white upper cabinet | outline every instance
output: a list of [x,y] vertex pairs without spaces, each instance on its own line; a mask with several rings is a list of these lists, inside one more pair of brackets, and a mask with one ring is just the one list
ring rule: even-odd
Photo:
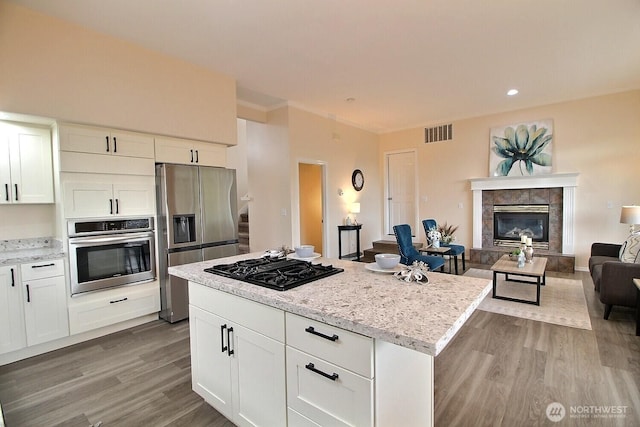
[[156,162],[206,166],[226,167],[226,146],[219,144],[181,139],[164,137],[156,137],[155,142]]
[[121,175],[81,174],[63,173],[61,177],[63,189],[64,213],[66,218],[76,218],[145,215],[155,215],[155,178],[151,176]]
[[24,126],[0,121],[0,203],[14,203],[31,204],[54,203],[51,133],[50,129],[31,126]]
[[73,125],[62,125],[60,128],[60,150],[65,151],[94,154],[113,155],[128,157],[150,158],[154,158],[154,141],[152,136],[138,133],[101,128],[97,128]]

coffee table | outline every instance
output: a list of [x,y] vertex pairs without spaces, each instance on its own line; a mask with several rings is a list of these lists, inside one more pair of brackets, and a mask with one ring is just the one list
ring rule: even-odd
[[[492,297],[496,299],[500,299],[530,304],[540,305],[540,286],[546,284],[546,270],[547,258],[541,257],[534,257],[531,263],[525,263],[524,268],[519,268],[516,261],[510,259],[509,255],[504,255],[490,268],[493,272],[493,292]],[[508,281],[530,284],[534,284],[537,286],[536,299],[535,301],[521,299],[497,295],[496,290],[498,273],[505,275],[505,280]],[[523,277],[534,278],[535,280],[510,279],[509,275]]]

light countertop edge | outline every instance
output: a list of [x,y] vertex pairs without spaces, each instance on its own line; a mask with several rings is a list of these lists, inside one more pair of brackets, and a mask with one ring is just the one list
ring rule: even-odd
[[35,247],[30,247],[18,248],[20,247],[3,248],[0,252],[0,266],[35,262],[39,261],[60,259],[65,258],[67,254],[60,242],[54,240],[49,246]]
[[259,257],[261,253],[249,254],[185,265],[169,267],[169,274],[288,312],[434,356],[441,352],[464,324],[491,289],[491,280],[430,272],[428,285],[401,282],[391,275],[366,271],[363,263],[335,259],[319,258],[313,261],[325,265],[330,264],[345,269],[344,272],[283,292],[273,290],[205,272],[204,269],[216,264],[234,262],[238,260]]

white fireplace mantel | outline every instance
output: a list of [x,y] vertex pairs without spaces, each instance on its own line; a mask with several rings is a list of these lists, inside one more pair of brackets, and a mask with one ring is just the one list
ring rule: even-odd
[[566,173],[564,174],[556,174],[514,177],[494,177],[470,179],[471,189],[473,193],[473,248],[482,248],[482,190],[498,190],[563,187],[563,229],[562,254],[574,254],[575,210],[576,189],[578,182],[578,173]]

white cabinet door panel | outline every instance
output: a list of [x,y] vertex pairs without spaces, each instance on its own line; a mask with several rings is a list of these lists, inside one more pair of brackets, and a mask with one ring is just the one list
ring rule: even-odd
[[18,275],[18,270],[16,266],[5,266],[0,268],[0,354],[20,349],[26,347],[26,334],[25,330],[21,286]]
[[[123,215],[127,216],[134,215],[153,215],[155,212],[155,189],[153,177],[132,177],[132,181],[126,183],[113,185],[113,197],[117,205],[115,211],[117,215]],[[135,178],[142,178],[142,182],[134,179]]]
[[113,189],[111,183],[68,181],[63,184],[64,194],[63,193],[65,217],[70,218],[95,217],[106,216],[111,215],[113,200]]
[[196,392],[228,419],[233,419],[231,358],[226,351],[222,351],[226,342],[228,346],[226,330],[221,328],[222,325],[228,325],[223,318],[190,305],[189,310],[192,381],[192,388]]
[[51,130],[46,128],[24,126],[0,122],[0,203],[26,203],[33,204],[54,202],[52,154],[51,141]]
[[112,131],[111,135],[113,147],[112,153],[119,156],[148,158],[154,158],[155,153],[153,136],[129,132],[117,131]]
[[279,342],[246,328],[234,324],[232,333],[233,341],[232,369],[233,375],[238,380],[233,382],[233,398],[235,418],[234,422],[239,426],[261,426],[265,427],[286,425],[285,360],[285,345]]
[[27,338],[27,342],[29,346],[64,337],[69,335],[68,316],[66,298],[65,279],[63,275],[49,278],[27,281],[23,282],[23,292],[25,292],[25,323]]

